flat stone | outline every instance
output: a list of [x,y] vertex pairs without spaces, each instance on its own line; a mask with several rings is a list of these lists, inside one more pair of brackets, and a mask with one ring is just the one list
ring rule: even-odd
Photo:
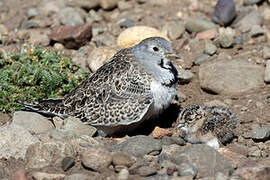
[[31,133],[40,134],[48,131],[54,129],[54,127],[52,123],[45,117],[37,113],[24,111],[18,111],[14,113],[12,120],[12,124],[18,125],[21,126],[27,130]]
[[216,25],[213,23],[209,21],[204,19],[199,19],[200,18],[196,19],[191,19],[186,22],[185,27],[189,32],[200,32],[205,31],[211,29],[216,29]]
[[67,48],[74,48],[76,49],[82,46],[91,38],[92,34],[92,27],[89,25],[79,25],[79,26],[72,27],[74,26],[60,26],[54,29],[49,36],[51,40],[62,43]]
[[179,151],[175,153],[173,159],[172,159],[177,165],[181,165],[182,163],[186,163],[190,164],[195,167],[198,171],[198,176],[202,178],[204,177],[213,176],[218,172],[221,172],[226,175],[230,175],[233,171],[233,169],[231,165],[228,160],[221,156],[219,152],[207,145],[203,144],[195,144],[190,146],[190,147],[183,151]]
[[264,75],[264,80],[266,83],[270,83],[270,60],[268,60],[267,59],[266,64]]
[[156,139],[154,139],[151,137],[150,136],[138,135],[139,136],[134,136],[129,138],[125,141],[119,144],[109,147],[109,150],[112,151],[121,151],[126,152],[134,156],[138,156],[141,157],[150,153],[155,152],[161,151],[162,146],[161,145],[161,141]]
[[92,136],[96,133],[97,129],[95,127],[88,125],[82,123],[80,119],[73,117],[68,117],[68,118],[64,120],[64,126],[63,124],[62,129],[67,130],[73,131],[75,135],[79,137],[79,136],[86,135],[91,137]]
[[196,38],[200,40],[205,39],[213,39],[217,37],[218,35],[218,33],[216,29],[211,29],[209,30],[203,31],[196,34]]
[[156,174],[156,169],[154,167],[148,166],[143,166],[139,168],[138,171],[139,174],[144,177],[149,176]]
[[39,140],[35,137],[30,134],[26,129],[18,125],[13,124],[11,125],[5,125],[0,127],[0,158],[8,158],[13,157],[17,159],[19,158],[24,159],[26,152],[28,147],[35,143],[39,142]]
[[65,177],[64,180],[90,180],[94,177],[85,174],[75,173],[76,174],[72,174],[70,175]]
[[189,70],[180,70],[178,74],[178,77],[179,83],[187,83],[191,82],[194,76],[194,74]]
[[185,31],[185,26],[183,22],[179,21],[174,21],[166,23],[162,30],[162,32],[163,32],[168,35],[171,40],[175,40],[181,38],[183,34]]
[[251,138],[257,140],[265,140],[269,138],[270,136],[270,126],[265,125],[261,126],[257,124],[252,124],[251,129],[252,127],[252,130],[244,133],[243,136],[246,138]]
[[181,163],[178,168],[178,175],[181,176],[192,176],[193,178],[197,175],[198,171],[192,164],[185,163]]
[[60,22],[64,25],[69,26],[75,26],[84,24],[84,22],[83,18],[79,12],[74,8],[68,7],[65,8],[60,10],[59,15]]
[[53,173],[37,172],[33,172],[32,174],[31,172],[31,177],[36,180],[59,180],[64,178],[65,176],[64,174],[58,173],[53,174]]
[[263,76],[264,68],[251,62],[244,60],[222,60],[218,61],[214,61],[201,65],[199,71],[199,77],[201,88],[209,92],[220,94],[235,94],[244,92],[254,88],[259,88],[264,84],[263,80]]
[[113,152],[112,161],[112,162],[115,166],[120,165],[128,167],[132,166],[134,163],[135,162],[129,154],[122,152],[115,152],[114,154]]
[[99,5],[99,0],[69,0],[67,3],[67,5],[75,7],[78,7],[89,10],[92,9],[97,8]]
[[193,64],[196,65],[200,65],[210,60],[210,55],[206,54],[199,54],[201,55],[196,56],[193,61]]
[[261,13],[255,10],[252,11],[246,15],[234,25],[233,26],[237,28],[242,32],[247,32],[251,30],[252,26],[257,25],[261,26],[263,23],[263,17]]

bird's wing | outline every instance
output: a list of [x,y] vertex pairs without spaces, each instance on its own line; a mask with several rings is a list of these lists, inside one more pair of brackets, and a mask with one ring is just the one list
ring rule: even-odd
[[150,91],[150,81],[151,79],[150,75],[143,71],[133,59],[135,57],[131,54],[125,53],[117,53],[110,61],[104,65],[88,79],[64,98],[63,105],[67,107],[69,114],[78,117],[87,124],[96,125],[108,126],[127,125],[141,120],[148,110],[153,101],[152,95]]

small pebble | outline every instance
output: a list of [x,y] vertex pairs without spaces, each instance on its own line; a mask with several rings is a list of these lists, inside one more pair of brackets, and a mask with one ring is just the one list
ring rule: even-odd
[[66,171],[73,167],[75,164],[75,159],[71,157],[65,157],[62,161],[61,163],[62,167],[63,170]]
[[208,41],[205,41],[205,46],[204,53],[210,55],[211,56],[215,54],[217,50],[217,47],[215,45]]
[[200,65],[208,61],[209,59],[210,61],[210,55],[206,54],[202,54],[200,55],[195,57],[194,61],[193,59],[193,64],[196,65]]

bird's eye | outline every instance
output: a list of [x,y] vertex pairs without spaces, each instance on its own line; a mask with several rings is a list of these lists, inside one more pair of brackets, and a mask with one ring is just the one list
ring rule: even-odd
[[153,47],[153,50],[157,52],[158,50],[159,52],[159,48],[157,47]]

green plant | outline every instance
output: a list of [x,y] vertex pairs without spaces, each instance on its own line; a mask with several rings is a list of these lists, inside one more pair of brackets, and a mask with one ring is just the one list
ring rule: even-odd
[[60,52],[57,52],[46,50],[40,47],[33,48],[26,48],[20,53],[16,54],[10,53],[6,54],[2,52],[0,60],[0,111],[9,112],[20,109],[22,104],[18,103],[19,100],[36,101],[47,98],[56,98],[64,95],[69,92],[88,76],[89,76],[89,72],[79,69],[81,68],[73,63],[70,58],[62,57]]

